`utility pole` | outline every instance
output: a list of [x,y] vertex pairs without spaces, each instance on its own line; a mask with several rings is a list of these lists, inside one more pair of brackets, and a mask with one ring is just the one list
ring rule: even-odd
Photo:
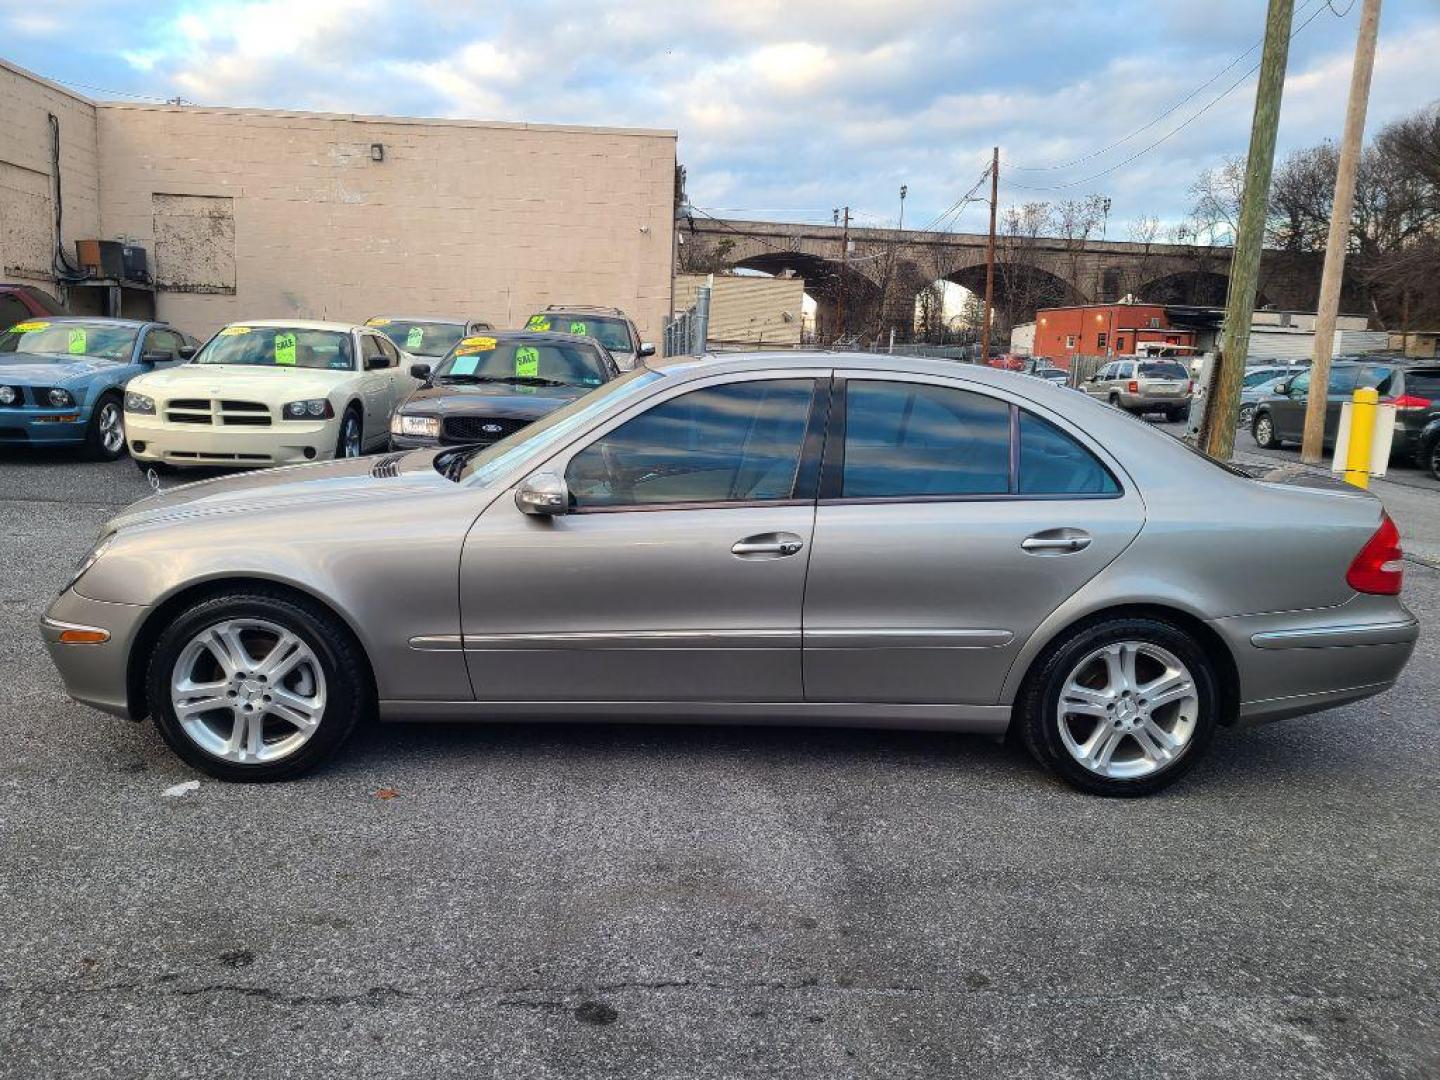
[[1231,263],[1223,337],[1198,439],[1203,452],[1220,460],[1229,460],[1233,453],[1235,433],[1257,288],[1276,138],[1293,18],[1294,0],[1269,0],[1266,28],[1237,233]]
[[847,204],[843,209],[842,258],[842,267],[838,299],[838,331],[837,340],[844,338],[846,327],[846,315],[845,306],[848,272],[850,209]]
[[1336,322],[1350,232],[1357,167],[1361,153],[1381,9],[1381,0],[1365,0],[1360,19],[1347,111],[1341,146],[1316,320],[1311,373],[1311,391],[1307,405],[1301,455],[1306,463],[1317,464],[1322,461],[1329,378]]
[[979,363],[988,364],[993,304],[998,186],[999,151],[998,146],[993,149],[991,170],[991,191],[989,211],[989,229],[987,245],[987,258],[986,283],[981,336],[981,343]]

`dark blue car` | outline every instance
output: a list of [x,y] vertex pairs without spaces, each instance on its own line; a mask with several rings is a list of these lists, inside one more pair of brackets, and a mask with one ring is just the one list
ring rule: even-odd
[[41,317],[18,323],[0,335],[0,445],[83,445],[90,457],[111,461],[125,454],[123,389],[132,376],[185,361],[195,350],[195,341],[166,323],[96,317]]

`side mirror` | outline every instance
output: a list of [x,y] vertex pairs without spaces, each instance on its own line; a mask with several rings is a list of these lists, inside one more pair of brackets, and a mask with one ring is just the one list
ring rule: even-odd
[[547,517],[566,514],[569,509],[569,492],[564,478],[554,473],[538,473],[524,480],[516,489],[514,497],[517,508],[524,514]]
[[412,363],[409,369],[409,373],[412,378],[426,382],[429,378],[432,370],[430,365],[425,363]]
[[641,343],[638,353],[639,358],[655,356],[656,350],[654,343]]
[[1291,381],[1287,380],[1278,384],[1274,388],[1274,393],[1283,396],[1289,396],[1291,389]]
[[188,360],[192,358],[198,350],[195,345],[185,344],[177,348],[176,355],[183,360]]

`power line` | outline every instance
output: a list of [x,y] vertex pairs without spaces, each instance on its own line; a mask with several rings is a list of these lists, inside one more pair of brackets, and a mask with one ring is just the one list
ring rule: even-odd
[[[1236,81],[1183,122],[1137,152],[1111,166],[1082,178],[1056,185],[1029,185],[1011,182],[1008,186],[1031,191],[1063,191],[1083,185],[1105,176],[1135,161],[1164,143],[1204,115],[1247,81],[1260,69],[1258,62]],[[1322,6],[1318,8],[1290,34],[1292,40],[1326,9]]]

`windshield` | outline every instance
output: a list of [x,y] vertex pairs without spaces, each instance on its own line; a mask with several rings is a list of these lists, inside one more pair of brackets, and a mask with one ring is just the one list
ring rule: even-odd
[[204,346],[191,362],[196,364],[292,367],[327,370],[354,370],[351,335],[346,332],[277,326],[258,326],[232,325],[224,328]]
[[1185,368],[1175,363],[1142,362],[1139,366],[1138,373],[1140,377],[1186,379],[1188,374]]
[[62,360],[66,357],[126,361],[131,359],[138,327],[101,322],[92,322],[31,320],[17,324],[0,336],[0,354],[42,354],[46,361]]
[[465,325],[461,323],[438,321],[428,321],[375,318],[365,324],[381,331],[397,346],[418,357],[443,357],[464,337]]
[[650,369],[641,366],[581,397],[513,434],[487,447],[470,457],[455,479],[483,486],[494,482],[520,461],[557,444],[595,417],[628,398],[633,397],[664,376]]
[[548,312],[534,315],[527,321],[525,329],[535,331],[551,331],[591,336],[612,352],[629,353],[634,351],[627,324],[624,320],[583,314],[571,314]]
[[527,386],[563,386],[596,387],[606,381],[607,372],[599,355],[590,345],[499,340],[492,336],[478,335],[462,339],[448,357],[438,365],[432,377],[432,382],[449,384],[499,382]]

